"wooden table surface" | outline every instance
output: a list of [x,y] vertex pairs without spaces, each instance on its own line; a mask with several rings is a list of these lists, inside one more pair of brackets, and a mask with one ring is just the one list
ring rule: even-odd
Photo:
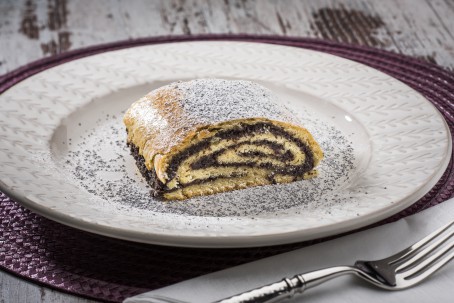
[[[268,1],[226,0],[221,1],[183,0],[134,0],[130,1],[90,0],[0,0],[0,75],[38,59],[82,47],[121,40],[150,36],[213,33],[240,33],[311,37],[371,46],[412,56],[440,65],[450,70],[454,70],[454,0],[340,0],[307,1],[297,0]],[[53,302],[84,303],[93,302],[36,285],[0,271],[0,303]]]

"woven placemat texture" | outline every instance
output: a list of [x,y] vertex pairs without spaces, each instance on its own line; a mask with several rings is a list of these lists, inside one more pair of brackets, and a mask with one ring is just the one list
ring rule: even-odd
[[[21,277],[67,292],[90,298],[111,302],[120,302],[125,298],[145,291],[162,287],[190,278],[323,241],[329,238],[299,243],[268,247],[236,249],[198,249],[169,247],[136,243],[105,237],[71,228],[34,214],[0,192],[0,267]],[[382,71],[402,81],[421,93],[436,106],[445,118],[452,133],[454,132],[454,75],[438,66],[400,55],[371,48],[310,39],[264,36],[245,36],[206,35],[200,36],[160,37],[134,40],[102,45],[74,51],[37,61],[0,77],[0,93],[29,76],[53,66],[79,58],[111,50],[142,45],[183,41],[232,40],[270,43],[312,49],[340,56],[365,64]],[[393,221],[442,202],[452,197],[454,192],[453,157],[446,171],[438,183],[425,196],[410,207],[396,215],[375,225]]]

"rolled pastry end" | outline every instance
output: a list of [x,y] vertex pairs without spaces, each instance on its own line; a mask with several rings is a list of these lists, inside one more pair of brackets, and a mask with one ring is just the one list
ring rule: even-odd
[[213,194],[256,186],[291,182],[311,178],[317,175],[315,168],[323,157],[323,152],[312,136],[305,128],[284,122],[276,121],[264,118],[249,118],[229,121],[202,127],[189,133],[182,142],[165,154],[156,154],[147,164],[137,148],[131,141],[129,144],[138,166],[152,188],[153,195],[169,200],[181,200],[197,196]]

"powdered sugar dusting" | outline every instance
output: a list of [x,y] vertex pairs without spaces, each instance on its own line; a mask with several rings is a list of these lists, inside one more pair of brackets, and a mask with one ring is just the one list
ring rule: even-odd
[[174,84],[182,93],[183,98],[180,101],[180,105],[193,123],[212,124],[236,119],[253,118],[261,117],[276,120],[295,123],[299,123],[287,109],[279,103],[276,96],[268,89],[254,82],[241,80],[203,79],[195,80]]
[[276,96],[268,89],[251,81],[215,79],[198,79],[185,82],[177,82],[158,88],[132,104],[126,113],[124,121],[128,129],[129,135],[129,140],[137,146],[144,157],[147,167],[156,153],[164,154],[168,153],[172,147],[177,146],[183,141],[188,134],[200,127],[216,124],[230,120],[250,118],[264,118],[298,124],[298,120],[293,117],[286,107],[279,103]]
[[210,217],[273,216],[283,213],[309,212],[323,205],[322,209],[329,211],[331,205],[340,205],[348,199],[348,194],[338,195],[338,190],[350,183],[355,170],[355,159],[352,145],[343,133],[332,125],[321,120],[311,112],[301,109],[297,117],[305,127],[309,129],[324,151],[325,156],[318,168],[319,176],[313,179],[284,184],[256,187],[181,201],[164,202],[151,197],[146,182],[138,171],[125,143],[126,137],[120,118],[116,116],[100,117],[93,129],[88,129],[78,142],[67,154],[63,162],[65,169],[72,173],[79,186],[93,195],[101,198],[119,209],[133,213],[156,215],[157,214],[179,214],[202,217]]

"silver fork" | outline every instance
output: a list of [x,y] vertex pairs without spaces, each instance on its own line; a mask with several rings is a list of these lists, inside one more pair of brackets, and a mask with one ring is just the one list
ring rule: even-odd
[[[387,258],[374,261],[358,261],[352,266],[337,266],[301,274],[264,286],[215,302],[216,303],[264,303],[279,302],[294,296],[334,278],[348,274],[353,274],[378,287],[388,290],[399,290],[411,287],[421,282],[449,262],[454,257],[454,253],[449,251],[454,247],[454,241],[450,242],[445,246],[438,250],[437,249],[454,235],[454,231],[444,234],[454,223],[452,221],[411,246]],[[155,295],[137,302],[170,303],[185,303],[185,302],[166,297]]]

